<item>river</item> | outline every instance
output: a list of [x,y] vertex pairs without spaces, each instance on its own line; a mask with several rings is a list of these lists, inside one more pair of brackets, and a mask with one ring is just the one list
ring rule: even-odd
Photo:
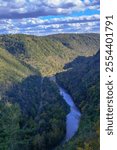
[[[74,102],[72,98],[65,89],[59,86],[58,83],[57,84],[59,88],[60,94],[60,95],[64,97],[63,98],[67,104],[68,104],[70,108],[70,112],[67,114],[66,119],[66,133],[65,138],[62,143],[64,143],[68,141],[74,136],[78,129],[81,115],[80,111],[79,111]],[[56,81],[56,79],[54,75],[52,78],[51,76],[51,81],[52,79],[55,83]]]
[[64,141],[65,142],[70,140],[75,134],[78,129],[81,115],[80,111],[78,109],[74,103],[72,97],[68,94],[66,90],[59,86],[60,94],[62,97],[63,95],[63,98],[67,104],[68,104],[70,108],[70,112],[67,114],[66,119],[66,135]]

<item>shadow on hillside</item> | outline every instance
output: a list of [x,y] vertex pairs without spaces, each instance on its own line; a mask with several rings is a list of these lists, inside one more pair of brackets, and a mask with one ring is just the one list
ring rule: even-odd
[[[78,57],[71,62],[65,65],[64,68],[65,69],[67,69],[64,72],[58,73],[56,75],[57,82],[63,87],[66,89],[67,89],[74,99],[77,105],[79,105],[80,101],[79,99],[81,99],[81,101],[87,99],[87,93],[88,89],[93,88],[98,82],[99,84],[100,76],[100,52],[98,51],[95,56],[86,57],[82,56]],[[79,98],[80,97],[82,98]]]
[[[18,103],[19,104],[22,111],[25,115],[35,116],[38,110],[39,104],[40,100],[39,102],[40,94],[40,89],[42,82],[43,78],[41,76],[37,75],[31,75],[24,79],[21,83],[15,84],[6,92],[6,95],[8,99],[8,101],[15,103]],[[33,114],[30,114],[31,113]]]
[[69,63],[65,64],[64,69],[67,69],[79,66],[80,68],[80,64],[82,67],[83,63],[85,65],[89,63],[90,63],[90,65],[95,62],[95,64],[99,64],[100,58],[100,51],[98,51],[95,55],[87,57],[83,56],[79,56]]

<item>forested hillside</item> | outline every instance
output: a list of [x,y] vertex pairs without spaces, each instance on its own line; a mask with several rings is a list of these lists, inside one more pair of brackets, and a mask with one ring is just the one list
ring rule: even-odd
[[72,140],[64,146],[57,149],[58,150],[99,150],[99,123],[100,118],[99,117],[100,92],[99,91],[100,85],[99,87],[100,81],[100,54],[99,51],[96,55],[88,57],[79,57],[77,58],[72,62],[66,65],[65,64],[65,68],[69,70],[62,73],[57,74],[57,79],[58,83],[66,89],[67,89],[74,99],[76,105],[80,108],[82,115],[79,130],[77,134],[74,138],[73,140]]
[[0,97],[1,95],[5,90],[6,89],[13,83],[19,82],[20,81],[24,78],[30,75],[31,74],[32,74],[34,73],[30,70],[31,69],[23,65],[12,55],[4,49],[0,48]]
[[45,78],[44,79],[38,76],[30,76],[18,84],[16,84],[9,90],[8,90],[3,98],[0,102],[0,150],[34,150],[48,150],[54,147],[59,144],[64,137],[65,131],[65,117],[68,111],[68,109],[64,101],[60,95],[58,90],[55,84],[50,81],[49,79]]
[[38,69],[43,75],[51,75],[61,71],[65,63],[67,63],[72,60],[79,55],[88,56],[96,53],[98,48],[99,48],[99,34],[57,34],[59,35],[54,35],[43,37],[39,37],[27,35],[6,35],[0,36],[0,47],[4,48],[5,49],[23,63],[28,64],[34,68]]
[[81,123],[78,134],[69,142],[62,147],[57,148],[61,150],[98,150],[99,144],[96,139],[99,139],[99,52],[97,53],[99,46],[99,34],[60,34],[56,35],[53,35],[42,37],[27,35],[1,35],[0,38],[0,150],[51,150],[58,146],[64,138],[66,130],[66,116],[70,110],[60,94],[56,83],[55,83],[49,79],[50,76],[57,73],[56,75],[58,83],[67,89],[72,96],[77,106],[81,108],[82,116]]

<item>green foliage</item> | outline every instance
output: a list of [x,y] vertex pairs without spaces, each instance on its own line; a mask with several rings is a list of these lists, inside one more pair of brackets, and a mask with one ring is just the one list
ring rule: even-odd
[[12,150],[16,149],[17,142],[18,140],[19,126],[20,114],[21,116],[20,110],[17,104],[13,105],[11,103],[7,102],[6,104],[2,102],[0,102],[0,150]]
[[77,134],[71,141],[67,143],[62,147],[58,147],[58,150],[99,150],[99,115],[99,102],[100,98],[99,81],[99,68],[100,64],[99,55],[99,51],[95,56],[89,57],[79,57],[72,62],[68,64],[64,67],[68,69],[68,71],[61,73],[57,74],[57,79],[59,83],[67,89],[68,89],[71,94],[73,97],[76,104],[80,109],[82,113],[82,115],[80,123],[79,130]]
[[34,68],[38,69],[43,75],[51,75],[61,71],[64,65],[65,64],[74,59],[76,56],[81,55],[86,56],[90,55],[95,54],[99,46],[99,35],[97,34],[65,34],[61,34],[59,35],[55,35],[43,37],[39,37],[26,35],[6,35],[0,36],[0,47],[4,48],[22,62],[26,64],[30,65]]
[[[43,37],[39,37],[27,35],[1,35],[0,38],[0,128],[0,150],[49,150],[55,148],[63,139],[65,135],[66,115],[68,112],[68,108],[62,97],[60,96],[57,85],[44,76],[48,76],[64,70],[64,72],[57,75],[58,82],[67,89],[73,97],[75,102],[80,108],[83,114],[79,131],[79,136],[74,137],[69,143],[62,146],[62,150],[76,150],[89,149],[98,150],[99,144],[99,67],[99,56],[87,57],[81,57],[71,63],[66,64],[78,56],[90,56],[96,53],[99,46],[99,34],[61,34],[59,35],[55,35]],[[61,150],[61,147],[56,148]],[[64,64],[65,68],[63,70]]]
[[[12,127],[12,123],[8,125],[12,128],[11,132],[14,133],[13,130],[14,126],[17,127],[16,122],[19,126],[18,127],[19,132],[17,132],[17,138],[15,135],[16,142],[15,147],[11,148],[11,150],[21,150],[19,149],[26,150],[33,150],[31,149],[40,150],[48,150],[56,146],[64,138],[66,126],[65,125],[65,120],[68,109],[66,104],[60,95],[57,87],[56,84],[51,81],[47,78],[43,78],[39,76],[30,76],[25,79],[20,83],[15,85],[9,90],[7,92],[3,100],[5,101],[9,101],[14,106],[17,104],[15,103],[19,104],[21,113],[20,119],[17,114],[17,113],[12,107],[11,109],[12,113],[14,113],[14,115],[9,113],[9,114],[11,118],[16,116],[18,118],[13,118],[14,122],[13,126]],[[6,141],[4,141],[4,145],[7,146],[8,140],[7,135],[4,135]],[[7,120],[6,116],[3,116],[3,118],[6,122]],[[11,133],[7,132],[8,136],[11,136]],[[0,137],[4,138],[3,137],[3,134],[0,133]],[[14,144],[12,139],[11,144]],[[15,119],[19,119],[17,120],[15,122]],[[7,130],[8,126],[6,126]],[[3,121],[0,122],[4,123]]]
[[70,49],[74,51],[78,51],[80,56],[89,56],[93,54],[95,54],[95,50],[96,50],[96,52],[99,47],[99,34],[95,34],[91,33],[93,34],[68,34],[52,35],[48,37],[50,37],[54,40],[60,41],[63,45]]
[[18,82],[22,80],[24,78],[33,73],[32,72],[29,68],[28,68],[23,65],[13,56],[5,50],[1,48],[0,49],[0,95],[6,90],[4,89],[8,89],[8,88],[11,84],[12,83]]

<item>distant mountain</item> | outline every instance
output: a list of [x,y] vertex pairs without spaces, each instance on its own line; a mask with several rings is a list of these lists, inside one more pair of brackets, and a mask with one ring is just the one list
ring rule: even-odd
[[92,55],[96,53],[98,48],[99,48],[99,34],[57,34],[59,35],[54,35],[42,37],[33,36],[29,35],[1,35],[0,38],[0,47],[3,48],[16,57],[20,61],[30,65],[34,68],[38,69],[43,75],[49,75],[54,74],[58,72],[62,69],[64,65],[78,56],[88,56]]
[[99,47],[99,41],[100,35],[98,34],[93,33],[91,34],[62,34],[52,35],[48,36],[51,37],[51,38],[60,42],[66,47],[72,50],[77,51],[78,51],[79,54],[85,56],[89,56],[96,53],[96,52]]

